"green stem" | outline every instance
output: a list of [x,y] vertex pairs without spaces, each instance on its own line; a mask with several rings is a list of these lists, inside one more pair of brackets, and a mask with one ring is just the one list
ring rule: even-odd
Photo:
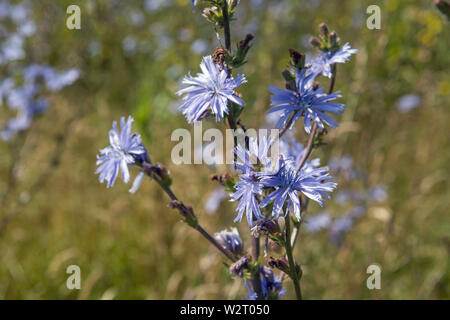
[[222,11],[222,15],[224,20],[224,26],[223,24],[224,30],[225,46],[228,51],[231,49],[231,40],[230,23],[228,13],[228,6],[227,1],[223,1]]
[[290,272],[290,278],[292,279],[294,286],[296,294],[297,300],[302,300],[302,296],[300,284],[294,258],[293,257],[291,245],[291,237],[290,218],[288,215],[285,221],[286,234],[285,241],[286,254],[289,262]]
[[[259,264],[258,262],[257,267],[257,268],[253,275],[253,281],[252,279],[254,290],[257,295],[258,300],[259,300],[263,299],[262,294],[262,288],[260,275]],[[252,236],[252,248],[253,254],[255,261],[258,261],[260,253],[260,239]]]

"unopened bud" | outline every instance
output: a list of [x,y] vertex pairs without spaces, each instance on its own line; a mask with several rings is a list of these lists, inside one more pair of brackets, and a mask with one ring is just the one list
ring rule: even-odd
[[290,270],[289,269],[289,263],[287,259],[285,258],[274,259],[273,257],[270,257],[268,263],[270,267],[279,269],[280,270],[287,274],[289,274]]
[[184,205],[184,203],[178,200],[174,200],[169,203],[170,208],[178,210],[181,215],[185,218],[184,221],[189,225],[192,227],[196,228],[197,226],[197,219],[195,215],[192,207]]
[[286,82],[286,89],[293,90],[295,90],[295,79],[289,70],[283,70],[282,75]]
[[321,44],[320,40],[319,39],[315,37],[311,37],[309,40],[309,41],[311,45],[316,47],[319,48],[320,48]]
[[244,270],[248,268],[248,265],[251,259],[247,256],[243,256],[237,261],[230,266],[230,273],[233,275],[237,276],[242,277],[244,273]]
[[271,239],[269,239],[269,241],[268,246],[270,250],[278,254],[282,253],[283,247],[281,246],[276,242]]
[[228,6],[231,9],[229,10],[234,10],[238,4],[239,4],[240,0],[227,0]]
[[216,7],[212,7],[210,8],[206,8],[204,9],[202,14],[209,22],[216,23],[219,16],[218,8]]
[[329,36],[329,40],[331,45],[334,46],[338,44],[337,40],[337,36],[336,31],[335,33],[334,31],[330,33]]
[[325,23],[321,23],[319,26],[319,29],[322,34],[326,37],[328,36],[329,32],[329,30],[326,24]]
[[160,177],[162,184],[168,187],[172,184],[172,179],[170,175],[170,173],[165,166],[159,163],[157,163],[154,167],[154,172]]
[[235,228],[231,228],[231,231],[225,230],[220,231],[222,232],[216,233],[215,232],[214,237],[217,242],[225,249],[233,253],[237,254],[241,254],[243,250],[243,244],[237,229]]
[[285,226],[285,218],[282,216],[281,215],[278,219],[278,222],[277,220],[280,229],[283,230],[284,230]]
[[247,34],[244,40],[241,40],[238,45],[238,48],[241,49],[247,48],[249,45],[250,41],[254,39],[254,36],[251,34]]
[[448,0],[434,0],[435,5],[442,14],[446,15],[447,19],[450,20],[450,1]]

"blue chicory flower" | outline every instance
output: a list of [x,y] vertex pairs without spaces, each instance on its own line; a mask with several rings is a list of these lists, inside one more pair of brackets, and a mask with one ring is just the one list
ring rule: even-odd
[[249,149],[247,150],[240,145],[236,146],[236,154],[238,158],[236,165],[237,168],[243,172],[239,176],[239,180],[234,187],[236,191],[232,195],[232,201],[236,201],[239,200],[237,210],[238,214],[234,221],[234,222],[241,221],[245,210],[245,212],[249,226],[253,226],[253,220],[255,217],[258,221],[263,218],[257,198],[262,192],[263,185],[260,181],[260,174],[261,172],[255,169],[255,165],[261,166],[263,170],[268,170],[271,162],[267,155],[270,147],[270,141],[264,138],[260,139],[260,143],[258,144],[255,138],[249,137]]
[[333,182],[326,182],[332,178],[328,173],[328,168],[311,168],[307,171],[302,168],[299,172],[296,167],[289,164],[282,156],[279,160],[278,171],[274,174],[266,174],[261,181],[264,186],[276,189],[261,202],[261,207],[267,206],[270,202],[274,201],[272,213],[274,218],[278,218],[287,200],[285,215],[292,209],[297,221],[301,219],[300,213],[301,203],[297,191],[301,191],[307,197],[317,202],[322,206],[324,198],[330,198],[326,192],[331,192],[336,188],[337,184]]
[[349,60],[352,54],[355,54],[359,51],[356,49],[352,49],[348,42],[338,50],[334,52],[330,51],[325,52],[321,52],[310,64],[310,68],[312,72],[317,75],[321,74],[326,77],[331,78],[333,77],[331,65],[338,63],[344,63]]
[[[131,126],[133,119],[130,115],[127,120],[123,116],[120,120],[121,131],[120,133],[115,120],[113,123],[113,128],[109,132],[110,145],[100,150],[100,155],[97,156],[97,167],[96,174],[99,174],[99,182],[102,183],[106,181],[108,188],[113,186],[120,169],[124,183],[129,183],[130,177],[128,166],[136,164],[136,158],[146,156],[147,152],[141,140],[140,135],[131,133]],[[142,180],[142,173],[138,178],[136,183]],[[135,191],[136,186],[132,186],[132,190]]]
[[213,63],[212,56],[205,56],[200,65],[202,72],[198,73],[196,77],[189,75],[184,77],[182,83],[189,86],[177,92],[178,95],[184,95],[183,98],[184,103],[178,108],[185,116],[189,123],[201,120],[207,116],[209,111],[216,116],[216,121],[220,121],[229,111],[228,104],[230,101],[242,107],[246,103],[235,94],[234,90],[242,84],[246,82],[245,75],[238,75],[235,80],[227,71]]
[[282,89],[276,87],[270,86],[269,89],[273,94],[271,97],[271,105],[274,107],[267,113],[280,112],[280,120],[278,121],[277,128],[283,128],[292,114],[293,118],[290,128],[292,128],[296,121],[302,116],[304,116],[304,127],[306,132],[310,134],[311,128],[311,121],[314,121],[319,128],[324,129],[324,123],[334,128],[338,126],[337,122],[325,113],[341,114],[345,107],[342,103],[330,102],[342,96],[338,92],[329,94],[325,94],[322,87],[317,89],[313,87],[313,82],[316,75],[308,69],[302,69],[299,73],[296,69],[296,90]]

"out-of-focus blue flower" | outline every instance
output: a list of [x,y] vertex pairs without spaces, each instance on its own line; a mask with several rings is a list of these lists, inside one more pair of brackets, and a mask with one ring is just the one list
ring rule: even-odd
[[191,52],[195,54],[204,54],[208,49],[209,43],[205,40],[202,39],[198,39],[194,41],[191,46]]
[[38,96],[43,92],[38,79],[43,79],[46,88],[51,91],[57,91],[71,84],[79,78],[79,72],[76,68],[60,72],[50,67],[41,65],[34,64],[23,68],[23,86],[16,87],[14,81],[10,78],[6,78],[0,85],[0,105],[5,101],[9,108],[17,112],[16,116],[8,120],[0,129],[0,135],[3,140],[7,141],[11,139],[16,132],[26,130],[31,124],[33,117],[45,111],[48,107],[48,103],[46,99]]
[[145,3],[145,9],[151,12],[157,11],[165,7],[172,5],[173,1],[174,0],[146,0]]
[[225,230],[220,231],[222,232],[216,233],[215,232],[214,237],[221,246],[227,250],[236,254],[240,254],[242,252],[243,248],[242,240],[241,239],[238,231],[237,228],[233,227],[231,231]]
[[310,232],[316,232],[320,230],[325,229],[329,227],[332,221],[332,219],[328,213],[323,213],[310,217],[306,220],[306,230]]
[[226,193],[223,188],[216,188],[211,194],[208,199],[205,203],[204,208],[205,212],[211,214],[217,211],[219,207],[221,202],[227,197]]
[[349,180],[353,180],[358,175],[358,171],[353,168],[354,163],[352,157],[348,155],[345,155],[341,157],[333,157],[329,160],[328,164],[328,168],[329,166],[331,172],[342,175],[344,179]]
[[304,127],[306,132],[310,134],[311,128],[311,121],[314,121],[319,128],[324,129],[323,122],[332,127],[338,127],[337,122],[325,113],[341,114],[345,108],[344,104],[334,102],[330,102],[342,96],[339,93],[325,94],[322,87],[317,89],[313,89],[313,82],[316,75],[307,69],[302,69],[300,72],[296,71],[296,91],[288,89],[282,89],[272,86],[268,88],[273,94],[271,97],[271,105],[274,107],[268,112],[281,112],[279,121],[276,128],[283,128],[291,115],[293,115],[293,119],[290,128],[292,128],[296,121],[302,116],[304,116]]
[[419,107],[422,101],[421,100],[420,96],[419,96],[415,94],[408,94],[399,98],[397,102],[397,107],[400,112],[405,113],[406,113],[417,107]]
[[[299,162],[304,152],[304,148],[302,144],[295,140],[294,136],[289,136],[288,131],[279,141],[279,150],[281,155],[285,158],[286,162],[290,163],[294,166]],[[308,171],[319,166],[320,164],[320,158],[315,158],[317,159],[308,160],[303,164],[303,169]]]
[[17,34],[12,34],[1,44],[0,53],[0,64],[6,63],[10,61],[17,60],[21,59],[25,57],[25,52],[23,48],[24,44],[24,39],[21,35]]
[[353,208],[348,215],[350,218],[355,219],[356,219],[362,216],[366,213],[366,207],[362,205],[358,205]]
[[386,200],[387,196],[386,186],[378,185],[369,190],[368,196],[369,200],[376,202],[382,202]]
[[15,117],[10,118],[0,130],[0,136],[5,141],[9,141],[14,136],[16,132],[26,130],[30,125],[34,116],[43,112],[44,112],[48,105],[46,99],[42,98],[35,98],[39,90],[37,85],[33,83],[26,83],[21,87],[13,88],[13,83],[7,79],[2,83],[2,87],[6,87],[10,90],[0,93],[0,96],[5,97],[5,99],[9,108],[15,110],[17,113]]
[[80,71],[74,68],[64,71],[58,71],[51,67],[37,64],[33,64],[25,68],[23,72],[25,81],[29,83],[34,83],[40,78],[44,79],[47,89],[51,91],[58,91],[65,87],[74,83],[78,79],[80,75]]
[[346,215],[347,216],[344,216],[334,220],[329,229],[329,236],[331,240],[334,244],[339,245],[342,243],[342,239],[345,233],[349,231],[353,226],[354,222],[352,218],[350,216]]
[[263,169],[265,168],[269,171],[270,160],[267,156],[270,146],[270,142],[264,138],[261,139],[259,144],[252,136],[249,140],[249,146],[248,151],[239,144],[236,148],[237,161],[236,166],[243,173],[239,175],[239,180],[234,187],[236,192],[232,194],[232,201],[236,201],[239,200],[237,210],[238,214],[234,222],[241,221],[245,210],[245,212],[249,226],[253,226],[253,218],[259,220],[263,218],[260,209],[256,196],[261,195],[263,186],[260,180],[260,172],[255,170],[255,165],[257,165]]
[[129,35],[125,37],[122,42],[122,47],[124,51],[125,54],[129,56],[136,54],[137,45],[137,41],[136,40],[133,36]]
[[278,218],[282,210],[284,205],[287,201],[285,216],[291,209],[299,221],[301,218],[300,213],[301,203],[297,191],[300,191],[309,198],[317,202],[322,206],[324,198],[330,198],[327,192],[332,192],[336,187],[337,183],[326,181],[332,178],[328,173],[328,168],[312,168],[309,170],[303,170],[297,171],[296,167],[290,165],[282,158],[279,159],[278,171],[274,174],[268,174],[264,175],[261,181],[265,187],[272,187],[276,189],[261,202],[261,207],[267,206],[270,202],[274,201],[272,214],[274,218]]
[[246,103],[235,94],[234,90],[242,84],[246,82],[245,75],[238,75],[236,79],[228,75],[227,71],[214,64],[211,56],[205,56],[200,65],[202,72],[198,73],[196,77],[189,75],[183,78],[182,83],[189,86],[177,92],[178,95],[184,95],[183,98],[184,103],[179,108],[190,123],[201,120],[208,115],[208,111],[215,115],[216,121],[220,121],[229,112],[228,103],[230,101],[242,107]]
[[315,74],[321,74],[326,77],[331,78],[333,77],[331,65],[338,63],[344,63],[349,60],[352,54],[355,54],[359,51],[356,49],[352,49],[348,43],[347,43],[338,50],[334,52],[329,51],[327,52],[321,52],[315,59],[311,61],[310,65],[311,71]]
[[136,157],[145,156],[147,152],[141,140],[140,135],[131,133],[131,127],[133,119],[130,115],[127,120],[126,122],[124,116],[120,120],[121,131],[120,133],[115,120],[113,123],[113,128],[109,132],[110,145],[100,150],[100,155],[97,156],[97,167],[96,174],[99,174],[99,179],[100,183],[106,182],[108,188],[113,186],[120,169],[124,183],[129,183],[130,177],[128,166],[136,163]]

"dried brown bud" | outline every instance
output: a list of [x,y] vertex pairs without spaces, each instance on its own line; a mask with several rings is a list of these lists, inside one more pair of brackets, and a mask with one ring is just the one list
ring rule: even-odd
[[211,181],[216,181],[220,183],[222,185],[226,185],[224,184],[228,181],[230,181],[234,179],[227,173],[223,173],[225,174],[217,175],[211,175],[210,177]]
[[251,42],[254,38],[255,37],[251,34],[247,34],[244,40],[241,40],[238,45],[238,48],[243,49],[249,46],[250,40]]
[[248,264],[251,260],[251,258],[245,255],[246,256],[243,256],[237,261],[230,266],[230,273],[237,276],[242,277],[245,269],[248,268]]
[[225,59],[226,54],[227,52],[225,48],[221,47],[220,47],[216,49],[212,55],[212,58],[213,62],[220,66],[223,66]]
[[305,60],[305,55],[291,48],[289,51],[291,59],[292,64],[296,67],[301,68],[303,68]]
[[181,215],[185,218],[185,222],[189,224],[190,226],[195,227],[197,226],[197,219],[195,215],[192,207],[184,205],[184,203],[178,200],[174,200],[169,203],[169,207],[173,209],[177,209]]
[[271,257],[270,258],[268,262],[269,266],[273,268],[276,268],[288,274],[289,274],[289,263],[287,259],[285,258],[273,259],[275,258]]
[[446,15],[447,19],[450,20],[450,1],[448,0],[434,0],[434,3],[439,10],[445,15]]

